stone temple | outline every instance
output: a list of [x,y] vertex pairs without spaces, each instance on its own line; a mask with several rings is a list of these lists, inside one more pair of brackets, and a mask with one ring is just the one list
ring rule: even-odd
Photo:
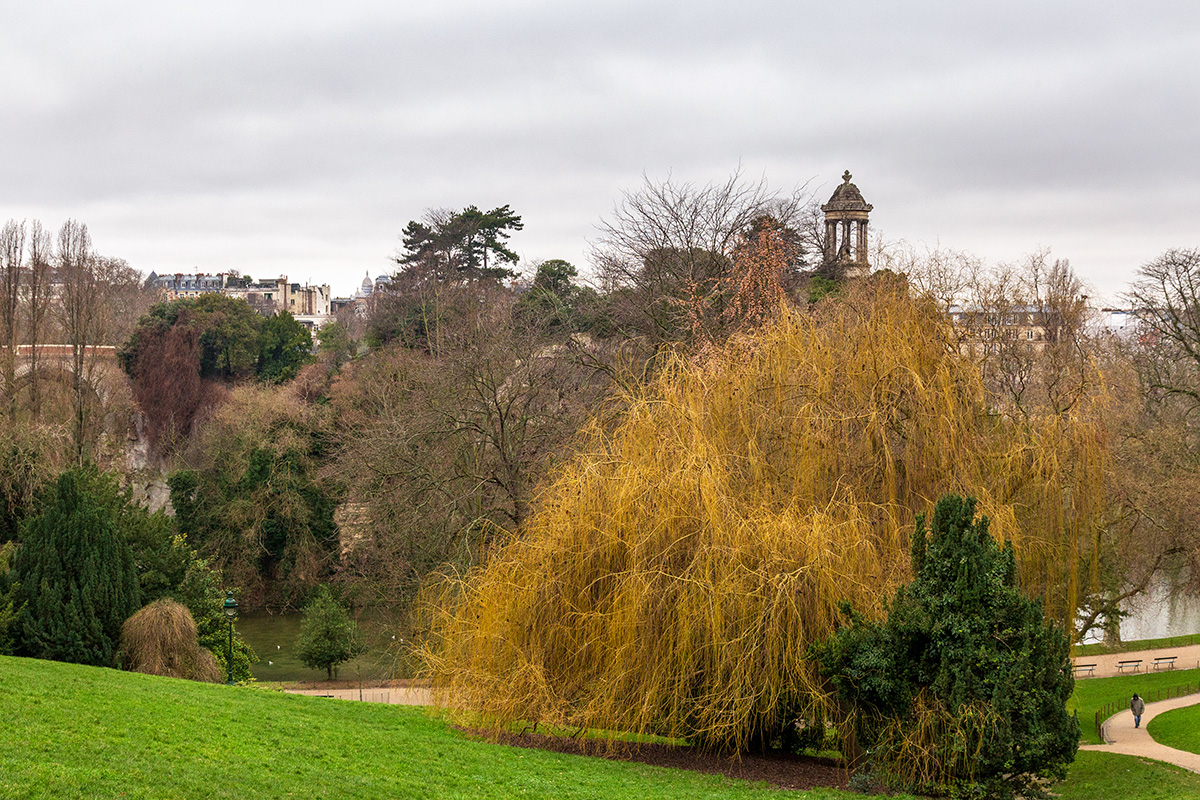
[[859,189],[851,181],[852,174],[847,170],[843,175],[843,183],[837,187],[827,203],[820,207],[825,216],[825,246],[822,271],[839,278],[854,278],[867,276],[871,270],[868,261],[868,216],[873,207],[865,201]]

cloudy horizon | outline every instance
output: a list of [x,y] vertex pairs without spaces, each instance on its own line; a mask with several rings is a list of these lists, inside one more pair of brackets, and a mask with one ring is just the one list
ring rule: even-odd
[[1019,2],[996,4],[862,2],[851,7],[809,3],[543,2],[409,4],[376,2],[240,4],[221,0],[190,9],[129,0],[103,3],[48,2],[9,8],[0,37],[0,137],[5,167],[0,186],[0,219],[39,218],[52,229],[69,217],[88,223],[97,249],[145,272],[237,271],[330,284],[337,295],[349,295],[364,277],[387,272],[403,226],[429,208],[510,205],[526,223],[511,243],[526,262],[563,257],[587,271],[588,242],[622,193],[649,180],[724,181],[735,169],[787,192],[803,186],[824,201],[848,168],[873,210],[871,225],[887,239],[966,250],[997,264],[1044,247],[1070,261],[1102,298],[1115,298],[1142,265],[1172,247],[1199,247],[1200,175],[1195,109],[1200,106],[1200,7],[1186,2]]

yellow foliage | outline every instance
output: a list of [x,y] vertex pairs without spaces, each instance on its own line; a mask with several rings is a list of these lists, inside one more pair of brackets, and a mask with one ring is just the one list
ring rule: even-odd
[[909,543],[915,517],[948,491],[976,495],[995,535],[1015,542],[1026,588],[1046,596],[1048,614],[1068,621],[1074,612],[1079,541],[1093,534],[1103,503],[1103,433],[1083,409],[1079,416],[1013,421],[990,410],[976,370],[957,353],[955,339],[935,309],[911,300],[894,286],[862,286],[841,302],[824,304],[805,316],[785,310],[770,327],[696,359],[677,358],[640,397],[629,398],[627,414],[613,431],[592,425],[577,456],[563,467],[521,532],[495,548],[484,565],[463,577],[449,577],[425,593],[431,633],[422,655],[438,702],[492,725],[520,721],[657,733],[740,749],[775,734],[787,721],[822,710],[827,700],[814,666],[803,660],[808,645],[833,631],[842,599],[874,618],[898,584],[909,580]]
[[889,719],[880,732],[880,740],[872,751],[873,771],[893,787],[913,787],[936,794],[940,788],[954,785],[957,780],[969,784],[975,780],[974,765],[978,764],[980,755],[1003,721],[992,706],[980,703],[968,703],[952,711],[925,689],[915,697],[912,719]]

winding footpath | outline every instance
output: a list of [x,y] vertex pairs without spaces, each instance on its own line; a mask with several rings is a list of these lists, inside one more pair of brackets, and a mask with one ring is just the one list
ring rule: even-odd
[[[1081,745],[1080,749],[1131,755],[1167,762],[1200,774],[1200,755],[1165,746],[1153,740],[1147,731],[1148,723],[1158,714],[1175,709],[1200,704],[1200,693],[1146,704],[1140,728],[1135,728],[1132,714],[1127,707],[1102,723],[1101,734],[1106,743],[1101,745]],[[1179,648],[1169,648],[1103,656],[1076,658],[1077,662],[1097,663],[1097,677],[1117,675],[1117,661],[1138,658],[1143,659],[1143,667],[1151,663],[1158,655],[1178,655],[1178,668],[1185,669],[1200,665],[1200,644]]]

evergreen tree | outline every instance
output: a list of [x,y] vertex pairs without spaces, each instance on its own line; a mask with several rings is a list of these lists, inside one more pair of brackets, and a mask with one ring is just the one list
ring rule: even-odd
[[303,365],[313,360],[311,334],[289,312],[284,311],[263,322],[259,338],[259,354],[256,368],[259,379],[268,383],[283,383],[294,377]]
[[15,616],[14,599],[17,587],[11,584],[11,561],[18,547],[15,542],[0,543],[0,655],[11,655],[13,651],[13,646],[11,634]]
[[47,499],[46,510],[25,522],[22,548],[18,551],[12,571],[17,587],[14,598],[18,609],[14,623],[18,654],[90,665],[111,666],[124,620],[140,607],[141,591],[133,557],[112,511],[86,490],[95,467],[82,467],[63,473]]
[[427,212],[425,222],[411,220],[403,231],[403,251],[394,258],[403,271],[415,270],[440,282],[473,281],[481,279],[502,280],[513,277],[515,273],[507,265],[516,264],[520,257],[505,244],[513,231],[523,229],[521,218],[506,205],[485,212],[472,205],[460,212],[444,210]]
[[335,599],[327,586],[322,586],[304,610],[300,633],[295,644],[301,662],[313,669],[326,669],[328,678],[332,680],[336,666],[364,653],[366,649],[360,630],[342,605]]
[[1074,685],[1067,638],[1062,631],[1046,623],[1040,603],[1026,599],[1018,588],[1016,562],[1011,542],[1001,546],[989,535],[987,517],[974,520],[975,500],[948,494],[937,503],[928,535],[923,517],[918,518],[912,545],[913,582],[898,589],[885,624],[874,624],[851,613],[851,623],[813,650],[845,711],[854,718],[858,749],[865,748],[870,769],[885,783],[919,793],[979,797],[1043,796],[1046,778],[1063,778],[1077,751],[1079,720],[1064,709]]

